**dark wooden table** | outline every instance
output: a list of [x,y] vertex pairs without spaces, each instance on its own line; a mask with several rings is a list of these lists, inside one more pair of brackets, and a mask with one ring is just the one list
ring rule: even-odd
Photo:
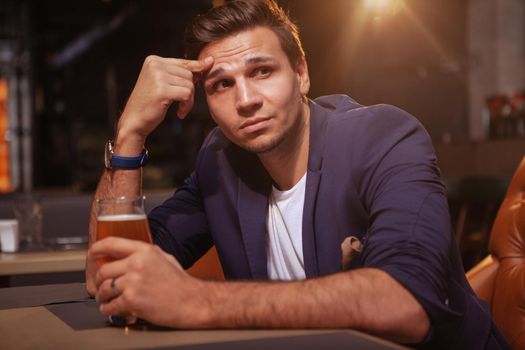
[[151,326],[135,327],[113,327],[108,324],[104,316],[100,315],[96,303],[88,297],[83,283],[5,288],[0,290],[0,349],[122,349],[200,349],[205,350],[234,349],[282,349],[293,350],[324,349],[407,349],[404,347],[354,330],[199,330],[189,331],[185,330],[163,329]]

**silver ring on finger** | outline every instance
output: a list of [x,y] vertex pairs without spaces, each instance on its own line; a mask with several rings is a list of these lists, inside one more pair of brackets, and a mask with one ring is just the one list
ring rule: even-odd
[[115,277],[114,276],[111,280],[110,286],[112,291],[114,295],[119,295],[120,293],[116,285],[116,282],[117,278]]

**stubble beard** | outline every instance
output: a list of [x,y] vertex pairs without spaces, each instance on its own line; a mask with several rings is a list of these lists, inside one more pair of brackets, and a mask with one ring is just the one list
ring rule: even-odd
[[263,139],[259,142],[247,143],[245,145],[241,145],[241,147],[250,152],[254,153],[258,155],[267,155],[277,150],[293,137],[300,127],[302,117],[298,116],[292,125],[287,128],[282,129],[277,131],[277,133],[273,135],[267,136],[262,135]]
[[258,155],[263,154],[269,153],[273,151],[279,147],[283,142],[286,136],[286,133],[281,133],[272,137],[268,140],[263,140],[263,142],[251,144],[242,145],[241,147],[250,152]]
[[268,140],[264,140],[258,143],[242,145],[241,147],[250,152],[254,153],[258,155],[267,155],[277,150],[280,146],[287,147],[282,145],[286,144],[288,140],[289,141],[293,142],[293,138],[297,137],[301,137],[300,135],[303,129],[304,125],[304,121],[301,115],[295,119],[295,123],[285,130],[280,130],[278,134],[271,136]]
[[302,103],[297,112],[302,115],[296,117],[293,125],[283,130],[278,130],[278,132],[272,136],[259,135],[264,139],[260,140],[251,140],[254,142],[247,142],[243,144],[236,143],[238,146],[249,152],[259,155],[267,155],[272,152],[276,151],[279,147],[284,145],[288,141],[292,141],[291,138],[300,137],[299,135],[303,129],[305,121],[303,114],[303,106]]

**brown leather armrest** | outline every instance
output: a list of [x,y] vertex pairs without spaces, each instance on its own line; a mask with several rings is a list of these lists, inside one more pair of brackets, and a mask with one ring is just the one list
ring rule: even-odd
[[466,275],[469,282],[476,294],[479,298],[486,301],[490,304],[492,300],[494,288],[494,284],[497,272],[499,266],[499,262],[490,255],[489,255],[466,273]]
[[218,280],[225,280],[223,272],[218,256],[218,254],[215,247],[213,247],[203,256],[190,268],[186,271],[192,276],[200,278]]

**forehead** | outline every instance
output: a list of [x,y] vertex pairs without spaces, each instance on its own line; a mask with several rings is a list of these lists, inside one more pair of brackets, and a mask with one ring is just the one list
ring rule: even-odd
[[276,34],[271,29],[264,27],[255,27],[255,28],[242,31],[231,35],[207,45],[202,49],[199,55],[199,59],[203,59],[209,56],[214,56],[215,65],[222,63],[229,63],[240,59],[245,60],[258,55],[262,54],[278,59],[282,58],[287,59]]

